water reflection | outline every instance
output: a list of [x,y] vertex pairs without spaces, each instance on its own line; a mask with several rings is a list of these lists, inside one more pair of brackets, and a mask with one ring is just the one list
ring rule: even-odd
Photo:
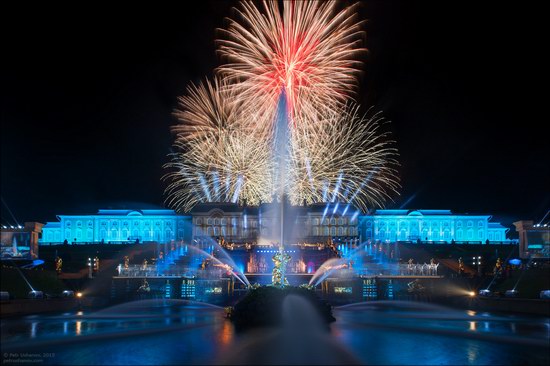
[[38,322],[34,321],[31,324],[30,338],[36,338],[36,334]]
[[[308,325],[301,325],[298,334],[292,329],[292,336],[282,338],[293,341],[284,347],[305,349],[319,357],[326,349],[320,343],[333,346],[344,354],[348,352],[361,363],[376,364],[488,364],[549,363],[550,322],[548,318],[525,317],[458,311],[427,304],[388,302],[374,302],[337,308],[333,311],[337,321],[331,325],[331,332],[321,335],[317,330],[309,331]],[[256,344],[263,339],[267,350],[273,345],[267,338],[278,339],[282,333],[262,331],[252,334],[236,335],[231,322],[224,318],[223,308],[178,302],[164,305],[136,304],[94,312],[6,319],[2,319],[2,349],[13,350],[57,352],[54,360],[44,360],[45,364],[184,364],[209,364],[225,360],[235,351]],[[302,343],[314,338],[320,342],[305,342],[308,348],[300,347]],[[312,356],[301,363],[314,363]],[[297,323],[305,317],[293,317]],[[265,353],[256,356],[265,357]]]

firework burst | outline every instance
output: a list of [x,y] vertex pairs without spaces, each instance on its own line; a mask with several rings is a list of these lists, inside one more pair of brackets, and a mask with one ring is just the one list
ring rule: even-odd
[[[356,79],[361,63],[355,59],[360,47],[362,33],[353,6],[338,12],[334,1],[286,1],[281,12],[277,1],[264,1],[262,10],[256,7],[252,2],[244,1],[238,10],[239,20],[231,20],[227,30],[221,30],[223,37],[219,42],[219,51],[228,62],[217,70],[236,87],[241,98],[254,103],[250,105],[272,122],[279,97],[284,89],[286,95],[289,115],[292,120],[298,113],[312,116],[319,111],[323,112],[335,103],[345,104],[356,85]],[[305,118],[301,122],[308,123],[316,118]]]
[[[389,132],[381,131],[384,121],[379,112],[367,118],[360,114],[358,106],[350,106],[343,110],[330,112],[314,124],[318,127],[313,131],[306,127],[293,129],[290,161],[292,166],[289,170],[291,174],[287,190],[293,203],[298,204],[304,201],[308,203],[323,202],[350,202],[364,211],[370,206],[381,206],[399,186],[396,168],[398,164],[397,158],[398,154],[393,140],[389,139]],[[308,126],[297,121],[297,126]]]
[[241,130],[222,130],[217,133],[204,132],[201,139],[192,140],[183,144],[176,145],[179,151],[171,155],[172,159],[165,167],[172,170],[164,177],[171,182],[167,188],[168,197],[167,203],[181,211],[187,212],[196,204],[204,202],[230,202],[257,205],[261,202],[267,202],[271,200],[271,181],[272,163],[270,149],[266,141],[256,139],[253,135]]
[[381,206],[399,187],[397,153],[394,143],[382,129],[383,119],[378,112],[369,118],[360,115],[359,107],[349,103],[361,62],[355,60],[362,32],[356,19],[353,6],[337,11],[334,2],[300,1],[285,2],[281,13],[277,1],[265,1],[261,10],[251,2],[244,1],[238,10],[239,20],[231,20],[218,49],[228,62],[218,69],[218,78],[188,87],[186,96],[180,98],[175,115],[180,123],[172,129],[176,135],[175,150],[165,167],[171,170],[164,178],[169,180],[167,204],[181,211],[187,211],[200,202],[232,202],[256,205],[286,194],[293,204],[325,202],[349,202],[364,211],[370,206]]

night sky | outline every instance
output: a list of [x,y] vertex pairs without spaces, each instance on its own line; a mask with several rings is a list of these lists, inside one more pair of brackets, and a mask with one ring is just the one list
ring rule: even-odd
[[[50,3],[43,7],[3,8],[2,30],[1,103],[1,197],[19,221],[54,221],[56,214],[94,213],[98,208],[147,208],[163,206],[165,184],[161,179],[173,138],[168,128],[176,122],[172,115],[177,96],[183,94],[188,83],[211,75],[220,60],[215,52],[216,28],[224,27],[224,16],[231,16],[234,2],[194,2],[178,7],[131,7],[118,10],[110,8],[62,8]],[[550,169],[547,152],[549,139],[546,92],[541,91],[545,45],[543,10],[500,2],[428,2],[379,0],[360,3],[360,17],[365,20],[367,53],[358,98],[365,112],[370,106],[383,110],[400,151],[402,192],[386,208],[450,209],[457,212],[492,214],[505,223],[520,219],[540,220],[550,207]],[[15,224],[11,215],[2,202],[2,224]]]

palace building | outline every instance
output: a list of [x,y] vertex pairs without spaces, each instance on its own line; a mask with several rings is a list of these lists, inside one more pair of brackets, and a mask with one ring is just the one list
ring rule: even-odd
[[280,205],[267,203],[256,206],[241,205],[230,203],[207,203],[198,205],[188,214],[178,214],[171,210],[123,210],[101,209],[95,214],[69,215],[57,215],[57,222],[48,222],[42,229],[41,245],[59,244],[64,242],[74,244],[99,243],[112,244],[154,242],[164,243],[174,241],[192,242],[211,237],[222,238],[227,242],[239,244],[249,243],[278,242],[281,236],[280,228],[284,227],[284,243],[321,243],[336,239],[343,242],[356,243],[369,240],[386,242],[407,241],[420,242],[476,244],[490,242],[510,243],[506,236],[509,229],[496,222],[492,222],[490,215],[455,214],[448,210],[379,210],[365,214],[346,204],[330,203],[296,206],[284,205],[284,225],[280,224]]

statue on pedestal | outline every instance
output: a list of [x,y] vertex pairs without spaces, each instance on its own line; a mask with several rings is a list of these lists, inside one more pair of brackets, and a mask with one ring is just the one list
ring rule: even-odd
[[272,258],[275,264],[274,268],[272,272],[272,285],[282,287],[289,284],[285,276],[285,272],[287,263],[291,260],[291,256],[284,252],[282,246],[279,247],[279,252],[275,254]]

